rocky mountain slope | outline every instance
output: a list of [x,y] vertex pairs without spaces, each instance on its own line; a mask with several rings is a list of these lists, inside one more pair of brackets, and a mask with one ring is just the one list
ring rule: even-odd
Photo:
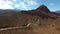
[[[60,27],[59,23],[60,25],[60,20],[59,22],[60,18],[57,17],[56,14],[55,14],[51,12],[50,11],[45,5],[41,5],[41,6],[34,10],[24,11],[12,12],[0,13],[0,33],[3,34],[60,34],[60,33],[59,29],[60,31],[59,25]],[[21,28],[13,29],[11,28],[13,27],[23,27]],[[12,29],[7,29],[10,28]],[[1,31],[1,29],[2,29],[2,30]],[[6,29],[6,30],[5,31],[5,29]]]

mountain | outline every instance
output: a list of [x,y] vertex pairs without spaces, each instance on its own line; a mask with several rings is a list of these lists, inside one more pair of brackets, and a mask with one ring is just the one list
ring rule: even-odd
[[[4,26],[0,26],[0,27],[4,27],[6,25],[6,26],[8,26],[7,24],[10,24],[9,26],[13,23],[14,23],[14,22],[16,23],[16,22],[23,22],[22,25],[26,19],[33,19],[33,18],[37,20],[38,18],[41,18],[41,19],[48,19],[49,17],[50,19],[56,19],[58,17],[54,14],[52,12],[50,12],[50,10],[45,5],[42,5],[35,10],[24,11],[24,10],[19,12],[19,11],[18,12],[14,10],[0,10],[1,11],[5,12],[5,13],[0,14],[0,23],[1,23],[1,25],[4,25]],[[5,24],[5,25],[3,24],[4,22],[7,23],[7,24]],[[11,26],[17,26],[15,24]],[[19,21],[19,20],[22,20],[22,21]],[[10,23],[7,22],[10,22]],[[14,11],[15,11],[15,12]],[[34,17],[35,17],[35,18]],[[17,20],[18,20],[18,21]],[[16,22],[15,22],[16,21]],[[11,23],[11,24],[10,24]],[[18,24],[18,23],[17,23]],[[21,25],[21,24],[20,25]]]
[[23,11],[15,10],[0,10],[0,33],[3,34],[54,34],[52,33],[56,34],[60,34],[60,18],[58,18],[56,14],[50,11],[45,5],[42,5],[37,8],[38,9],[32,10],[27,10],[29,11],[21,10]]
[[11,12],[17,12],[15,11],[19,12],[21,10],[9,9],[5,9],[7,10],[0,9],[0,13],[4,13]]
[[53,13],[57,15],[58,16],[60,16],[60,10],[56,11],[51,13]]
[[39,6],[36,10],[41,10],[47,13],[51,13],[49,9],[44,5]]
[[36,10],[45,15],[49,17],[56,18],[56,15],[51,12],[50,11],[45,5],[41,5],[40,7],[36,9]]
[[60,10],[54,12],[59,13],[60,13]]

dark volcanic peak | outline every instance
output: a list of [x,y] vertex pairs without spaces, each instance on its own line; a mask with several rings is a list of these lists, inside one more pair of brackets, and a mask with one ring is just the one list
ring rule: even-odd
[[41,10],[47,13],[51,11],[44,5],[39,6],[36,10]]
[[50,11],[45,5],[42,5],[38,7],[35,11],[41,14],[51,17],[56,17],[56,15],[51,12]]

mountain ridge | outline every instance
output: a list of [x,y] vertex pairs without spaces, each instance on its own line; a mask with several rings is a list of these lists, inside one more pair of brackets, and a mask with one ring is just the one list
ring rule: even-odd
[[[48,19],[56,19],[58,17],[53,13],[50,12],[49,9],[46,6],[42,5],[40,7],[38,7],[38,9],[35,10],[29,10],[29,11],[19,11],[17,12],[15,11],[15,12],[12,10],[11,12],[8,10],[9,12],[5,12],[5,13],[0,14],[0,22],[1,24],[0,25],[2,25],[2,26],[0,26],[1,29],[2,27],[19,26],[21,25],[27,24],[30,19],[30,22],[32,22],[31,20],[36,21],[39,19],[40,20],[40,19],[43,19],[43,20],[45,19],[48,20]],[[40,8],[42,6],[43,8]],[[20,22],[22,22],[21,24]],[[14,25],[13,23],[15,23]],[[4,23],[4,22],[6,22]],[[45,10],[46,10],[46,11]],[[12,12],[13,11],[13,12]],[[28,21],[27,21],[28,20]],[[39,22],[38,23],[39,23]],[[20,24],[19,23],[20,23]],[[12,24],[13,24],[13,25]]]

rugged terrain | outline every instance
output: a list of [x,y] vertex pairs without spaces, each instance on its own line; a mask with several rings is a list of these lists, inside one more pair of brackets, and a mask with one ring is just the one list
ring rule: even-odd
[[[9,9],[9,12],[1,12],[0,15],[0,34],[60,34],[60,17],[59,17],[54,13],[51,12],[45,5],[41,5],[41,6],[34,10],[24,11],[20,11],[16,12],[15,10],[15,12],[11,10],[11,13]],[[5,9],[4,11],[6,11]]]

